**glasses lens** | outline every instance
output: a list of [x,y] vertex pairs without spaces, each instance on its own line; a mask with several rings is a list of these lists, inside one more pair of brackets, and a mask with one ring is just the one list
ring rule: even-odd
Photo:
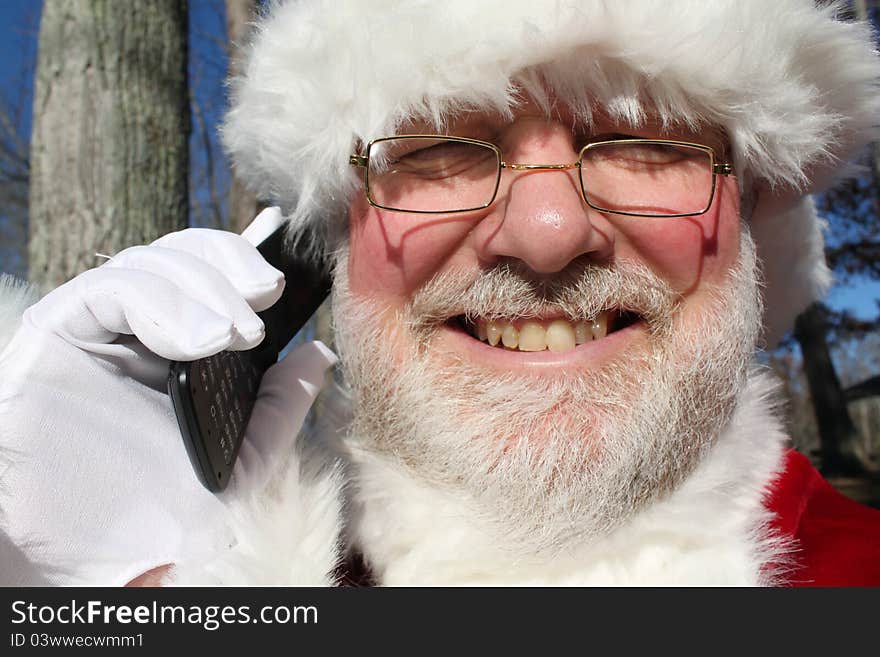
[[582,152],[581,179],[585,195],[591,205],[603,210],[654,216],[666,216],[701,213],[707,210],[712,197],[713,183],[712,160],[710,152],[699,147],[658,142],[621,142],[591,144]]
[[443,137],[397,137],[375,141],[370,147],[367,183],[369,197],[374,204],[390,209],[421,212],[458,212],[486,207],[492,200],[497,188],[500,172],[500,156],[496,150],[487,145]]

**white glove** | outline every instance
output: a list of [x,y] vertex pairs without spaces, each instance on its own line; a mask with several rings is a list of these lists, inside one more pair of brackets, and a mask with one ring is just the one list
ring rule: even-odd
[[[0,530],[0,585],[77,584],[121,585],[158,566],[213,553],[229,544],[230,530],[217,520],[225,500],[202,488],[190,464],[166,390],[169,360],[192,360],[228,349],[249,349],[263,340],[263,325],[255,313],[274,304],[285,285],[281,273],[266,263],[247,237],[259,242],[283,220],[276,207],[262,212],[243,236],[220,231],[191,229],[169,234],[147,246],[128,248],[100,267],[88,271],[56,289],[26,311],[19,328],[0,356]],[[244,478],[250,487],[265,485],[273,463],[285,462],[303,419],[336,356],[319,342],[300,346],[267,372],[226,496],[238,495]],[[280,378],[286,386],[271,385]]]

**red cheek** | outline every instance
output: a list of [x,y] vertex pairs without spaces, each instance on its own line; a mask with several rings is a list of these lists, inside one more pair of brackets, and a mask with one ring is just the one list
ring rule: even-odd
[[702,215],[691,217],[660,219],[640,218],[622,218],[615,220],[615,225],[626,238],[626,242],[635,252],[632,256],[642,261],[680,293],[687,294],[695,290],[702,281],[719,282],[728,269],[734,265],[739,252],[739,218],[736,185],[733,181],[733,196],[729,185],[722,184],[709,211]]
[[371,207],[364,200],[356,200],[349,212],[350,238],[349,275],[352,292],[362,295],[394,296],[405,299],[444,266],[474,226],[475,218],[420,215],[388,212]]

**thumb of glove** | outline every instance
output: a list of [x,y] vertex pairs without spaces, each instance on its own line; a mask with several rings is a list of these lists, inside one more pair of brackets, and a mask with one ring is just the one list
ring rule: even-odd
[[278,470],[286,465],[294,452],[296,439],[308,412],[324,382],[326,372],[338,361],[337,356],[319,340],[301,344],[295,348],[283,359],[267,370],[262,379],[257,398],[238,457],[230,488],[241,490],[265,485]]

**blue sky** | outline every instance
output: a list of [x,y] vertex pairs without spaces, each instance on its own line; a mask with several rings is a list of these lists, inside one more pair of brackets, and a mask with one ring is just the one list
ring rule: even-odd
[[[216,141],[215,127],[223,112],[223,94],[222,81],[226,68],[225,53],[221,45],[224,35],[223,0],[190,0],[190,31],[191,47],[190,80],[204,116],[218,161],[215,165],[215,174],[219,177],[227,175],[219,146]],[[20,103],[24,110],[20,126],[23,136],[27,135],[30,129],[30,111],[32,88],[31,77],[35,63],[39,12],[41,4],[40,0],[0,0],[0,93],[7,99],[7,103]],[[863,317],[876,314],[876,300],[880,298],[880,282],[860,282],[846,287],[836,286],[827,300],[835,308],[846,308]],[[194,193],[206,196],[206,187],[197,185]],[[193,148],[195,159],[202,158],[203,149]]]
[[[30,103],[32,84],[29,78],[32,73],[35,61],[38,24],[41,3],[37,0],[0,0],[0,92],[11,100],[15,100],[24,90],[28,108]],[[30,112],[25,112],[23,128],[28,133],[30,128]]]
[[837,309],[848,309],[862,319],[869,319],[877,315],[876,301],[880,299],[880,283],[872,281],[867,281],[848,286],[835,286],[831,291],[827,299],[829,305]]

